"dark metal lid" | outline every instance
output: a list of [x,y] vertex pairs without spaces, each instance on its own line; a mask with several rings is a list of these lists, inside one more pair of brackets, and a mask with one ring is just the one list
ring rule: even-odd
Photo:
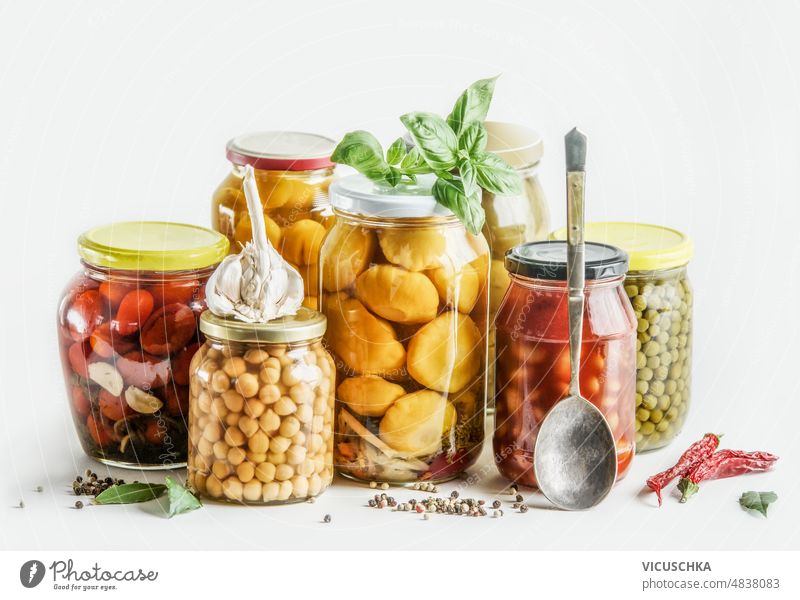
[[[505,267],[509,273],[535,279],[559,281],[567,281],[567,245],[565,241],[542,241],[523,244],[508,250],[505,256]],[[628,255],[622,250],[610,245],[591,242],[585,242],[585,276],[589,281],[623,276],[628,270]]]

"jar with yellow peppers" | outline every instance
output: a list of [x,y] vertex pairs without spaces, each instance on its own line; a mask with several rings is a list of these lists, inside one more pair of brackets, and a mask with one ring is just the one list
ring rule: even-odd
[[[515,168],[522,182],[521,194],[498,195],[483,190],[482,204],[486,214],[486,220],[483,230],[491,251],[489,356],[488,383],[490,391],[494,389],[495,322],[496,315],[510,282],[509,276],[504,265],[504,257],[510,249],[523,243],[546,240],[550,230],[550,215],[545,195],[538,176],[539,165],[544,153],[543,141],[539,133],[525,126],[506,122],[486,121],[487,143],[486,150],[498,155]],[[489,404],[492,409],[494,400],[490,395]]]
[[[586,240],[614,245],[629,253],[630,263],[624,286],[637,318],[636,451],[643,452],[666,446],[679,434],[688,414],[691,382],[693,291],[687,274],[688,264],[693,254],[693,244],[688,236],[676,230],[656,225],[626,222],[597,222],[586,225]],[[554,232],[553,237],[564,239],[564,229]]]
[[422,480],[440,481],[454,478],[477,459],[483,441],[486,382],[489,250],[483,234],[471,235],[451,211],[436,202],[430,191],[434,176],[420,175],[416,184],[404,183],[393,189],[359,175],[338,179],[331,187],[331,198],[337,220],[321,249],[322,309],[329,321],[324,340],[334,358],[337,370],[334,459],[339,472],[352,478],[400,483]]
[[301,274],[305,284],[306,306],[313,307],[317,306],[318,262],[320,245],[334,218],[328,199],[328,188],[334,173],[334,165],[329,158],[336,143],[332,139],[312,133],[271,131],[240,135],[227,143],[227,158],[232,164],[232,170],[215,191],[212,202],[212,227],[230,239],[232,253],[238,252],[241,245],[251,240],[251,225],[243,189],[244,165],[253,166],[261,200],[263,204],[267,235],[271,243]]

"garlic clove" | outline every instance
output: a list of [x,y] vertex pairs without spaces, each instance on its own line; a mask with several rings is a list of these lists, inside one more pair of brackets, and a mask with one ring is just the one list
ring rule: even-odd
[[129,386],[125,391],[125,399],[128,405],[136,412],[142,414],[153,414],[159,410],[163,405],[162,401],[158,398],[134,386]]
[[118,397],[121,393],[124,385],[122,376],[116,368],[109,363],[101,362],[90,363],[87,367],[89,378],[111,394]]

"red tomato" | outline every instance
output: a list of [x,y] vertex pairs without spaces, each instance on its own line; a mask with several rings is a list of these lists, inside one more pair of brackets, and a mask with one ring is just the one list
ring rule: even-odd
[[84,342],[75,342],[68,348],[68,360],[72,369],[76,374],[85,379],[88,379],[88,366],[87,357],[90,351],[88,345]]
[[124,336],[132,334],[139,330],[141,325],[149,318],[153,310],[154,304],[153,296],[147,290],[134,290],[127,293],[122,300],[117,311],[115,319],[112,322],[113,327],[119,334]]
[[76,413],[85,419],[90,414],[91,406],[86,390],[81,386],[75,384],[72,388],[72,406]]
[[107,418],[113,421],[119,420],[132,412],[126,401],[121,397],[113,395],[109,392],[103,389],[99,393],[99,403],[100,412]]
[[167,432],[165,425],[154,419],[148,422],[144,433],[145,439],[150,443],[156,445],[162,445],[166,436]]
[[119,306],[126,294],[132,290],[131,286],[122,284],[118,282],[105,281],[100,284],[98,291],[110,308],[114,310]]
[[113,430],[107,425],[100,420],[95,418],[92,414],[87,417],[86,425],[89,431],[89,434],[96,444],[102,447],[106,446],[113,441]]
[[164,388],[165,401],[167,413],[173,416],[182,417],[188,416],[189,398],[189,387],[181,385],[169,385]]
[[199,348],[199,343],[188,346],[176,354],[172,361],[172,376],[175,383],[179,385],[189,385],[190,381],[190,372],[189,370],[191,361],[194,355]]
[[155,301],[155,306],[163,306],[176,303],[189,304],[202,287],[199,280],[191,280],[182,282],[166,281],[149,286],[147,289],[152,295]]
[[186,346],[196,334],[196,324],[194,312],[184,304],[174,303],[165,306],[155,311],[141,329],[140,338],[142,348],[147,352],[154,355],[161,356],[178,352]]
[[168,360],[152,356],[140,351],[132,351],[116,359],[115,366],[122,376],[125,384],[135,386],[143,389],[163,387],[170,379],[170,364]]
[[78,341],[83,341],[87,339],[100,321],[102,316],[101,309],[101,301],[100,296],[97,290],[88,290],[77,295],[67,310],[65,317],[66,322],[73,340]]
[[103,323],[95,329],[90,338],[90,344],[93,351],[98,355],[105,358],[109,358],[116,354],[123,355],[133,350],[137,345],[133,342],[123,339],[119,334],[115,335],[109,323]]

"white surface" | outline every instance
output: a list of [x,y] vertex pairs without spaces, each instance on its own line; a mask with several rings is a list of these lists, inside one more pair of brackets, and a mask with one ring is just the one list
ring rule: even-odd
[[[5,460],[0,497],[0,544],[5,548],[449,547],[454,548],[800,548],[797,403],[799,256],[797,247],[800,102],[796,4],[711,1],[670,3],[516,2],[305,2],[302,13],[295,3],[215,2],[96,2],[4,3],[0,9],[0,190],[4,228],[0,243],[5,268],[0,305],[0,450]],[[226,173],[225,142],[243,131],[277,129],[315,131],[335,137],[353,128],[371,129],[387,144],[400,133],[398,115],[413,109],[447,112],[458,94],[470,81],[501,72],[491,119],[518,121],[540,130],[546,143],[541,172],[557,227],[563,224],[563,134],[576,124],[589,134],[588,220],[652,220],[690,233],[697,244],[691,274],[696,290],[693,407],[685,433],[670,449],[637,458],[628,477],[599,509],[581,515],[539,510],[498,520],[442,518],[423,523],[412,516],[360,508],[370,492],[341,483],[313,505],[258,509],[213,506],[166,522],[139,506],[74,511],[66,491],[74,474],[89,464],[78,448],[66,405],[55,340],[54,317],[59,291],[76,268],[75,238],[90,226],[126,219],[169,219],[208,224],[211,192]],[[644,477],[670,464],[683,448],[706,431],[725,432],[725,446],[769,450],[783,457],[773,474],[711,483],[688,505],[678,505],[671,496],[660,511],[638,493]],[[735,501],[747,489],[775,490],[780,497],[765,521],[741,512]],[[494,490],[500,482],[490,465],[480,490]],[[334,515],[329,527],[317,522],[325,512]],[[29,491],[41,483],[47,490],[41,495]],[[27,509],[11,509],[24,496]]]

